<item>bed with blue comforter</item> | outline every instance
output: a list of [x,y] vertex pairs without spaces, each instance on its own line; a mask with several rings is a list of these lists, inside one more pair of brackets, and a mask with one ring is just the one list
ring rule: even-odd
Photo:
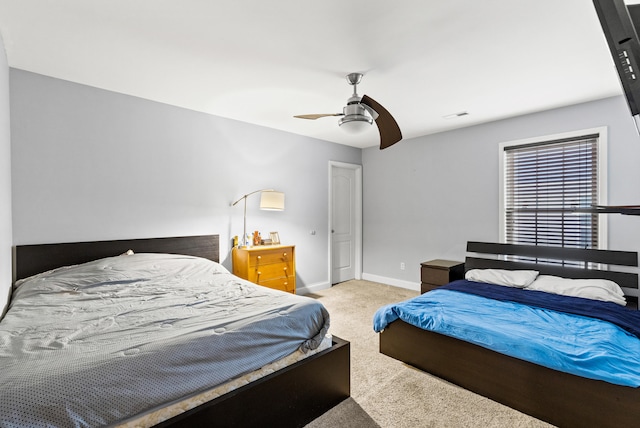
[[632,387],[640,387],[640,312],[613,303],[574,297],[556,295],[543,292],[463,280],[459,280],[407,301],[391,304],[379,309],[374,316],[374,331],[381,332],[392,322],[399,319],[415,326],[459,339],[517,358],[557,370],[589,378]]
[[[471,253],[465,260],[465,279],[452,282],[411,299],[381,307],[373,316],[373,329],[379,333],[380,352],[469,390],[560,427],[607,427],[636,426],[640,419],[640,312],[633,305],[633,293],[624,293],[638,288],[637,253],[631,252],[469,242],[466,250]],[[486,279],[525,273],[534,273],[526,284],[515,281],[491,281]],[[524,257],[524,261],[507,260],[504,255]],[[485,258],[479,258],[476,253],[491,254]],[[626,266],[616,270],[614,265]]]

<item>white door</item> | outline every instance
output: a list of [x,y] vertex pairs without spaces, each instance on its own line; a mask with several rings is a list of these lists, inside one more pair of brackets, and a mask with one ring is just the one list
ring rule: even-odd
[[358,194],[359,188],[358,178],[359,166],[350,166],[344,167],[332,165],[331,171],[331,283],[334,284],[360,277],[360,273],[357,269],[360,247],[360,235],[359,228],[361,227],[359,218],[360,212],[359,204],[360,198]]

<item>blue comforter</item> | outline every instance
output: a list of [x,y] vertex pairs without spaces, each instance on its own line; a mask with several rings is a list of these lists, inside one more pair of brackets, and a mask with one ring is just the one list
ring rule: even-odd
[[[421,328],[464,340],[507,355],[535,363],[553,369],[589,378],[606,381],[615,384],[636,387],[640,386],[640,339],[628,330],[638,329],[639,314],[622,308],[610,308],[609,304],[595,305],[608,307],[603,311],[615,313],[614,318],[626,318],[620,314],[629,313],[631,318],[621,321],[622,327],[612,323],[620,320],[603,320],[577,313],[566,313],[559,308],[563,300],[575,308],[575,303],[584,299],[553,296],[550,304],[535,300],[540,296],[543,301],[548,297],[547,293],[501,287],[465,281],[458,281],[409,300],[380,308],[374,316],[374,330],[380,332],[390,323],[398,319]],[[489,297],[494,287],[498,287],[498,300]],[[516,302],[518,295],[524,296],[524,301],[534,299],[526,304]],[[594,302],[582,302],[590,306]],[[469,293],[482,293],[484,296]],[[544,306],[555,306],[551,309]]]

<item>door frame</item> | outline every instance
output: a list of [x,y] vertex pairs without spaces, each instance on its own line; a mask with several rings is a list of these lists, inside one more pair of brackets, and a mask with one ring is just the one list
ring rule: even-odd
[[363,227],[362,214],[363,196],[362,173],[362,165],[333,161],[329,161],[328,168],[328,176],[329,180],[328,193],[328,271],[329,287],[333,285],[332,279],[333,267],[332,249],[333,245],[332,236],[333,223],[332,225],[333,209],[332,203],[333,181],[333,168],[341,168],[354,170],[355,176],[355,190],[354,194],[355,200],[355,252],[354,269],[355,279],[362,279],[362,247],[363,235],[362,231]]

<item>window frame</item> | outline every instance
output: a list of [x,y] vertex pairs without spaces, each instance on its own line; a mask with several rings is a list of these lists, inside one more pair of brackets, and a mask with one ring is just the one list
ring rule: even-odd
[[[519,140],[499,143],[499,236],[499,242],[506,243],[506,211],[505,207],[506,199],[506,158],[505,148],[510,147],[526,145],[545,144],[551,143],[557,140],[568,139],[578,139],[594,134],[598,135],[597,181],[598,195],[598,205],[607,205],[607,179],[608,175],[607,166],[608,136],[607,127],[592,128]],[[598,213],[598,238],[597,249],[608,249],[608,217]]]

